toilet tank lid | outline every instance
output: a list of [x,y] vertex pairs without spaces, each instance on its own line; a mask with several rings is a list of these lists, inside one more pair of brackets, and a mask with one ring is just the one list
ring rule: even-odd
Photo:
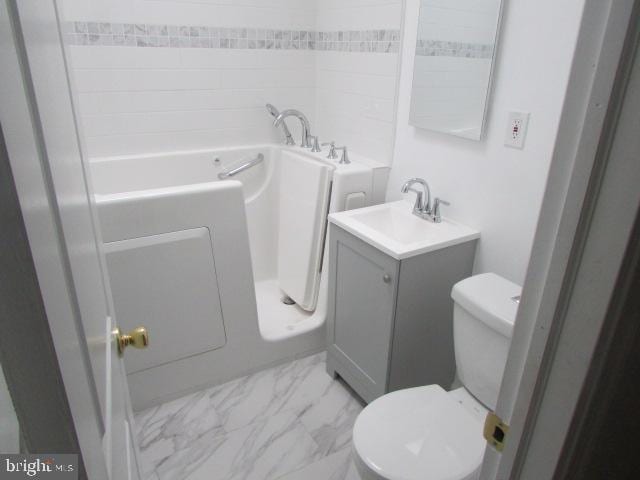
[[484,273],[463,280],[454,285],[451,295],[453,300],[463,308],[483,322],[506,337],[511,338],[518,307],[518,302],[513,298],[521,295],[522,287],[493,273]]

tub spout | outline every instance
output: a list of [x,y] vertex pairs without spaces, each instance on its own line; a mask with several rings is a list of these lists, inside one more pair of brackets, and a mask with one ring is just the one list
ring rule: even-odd
[[276,117],[275,116],[274,125],[275,127],[279,127],[283,123],[286,118],[290,116],[294,116],[300,120],[302,128],[302,134],[301,147],[306,148],[311,148],[310,137],[310,124],[306,116],[301,112],[297,110],[293,109],[289,109],[282,112]]

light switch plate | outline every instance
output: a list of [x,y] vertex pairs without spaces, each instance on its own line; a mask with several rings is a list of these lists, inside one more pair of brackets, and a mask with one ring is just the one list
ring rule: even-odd
[[524,147],[530,115],[528,112],[509,112],[505,140],[505,145],[512,148],[523,149]]

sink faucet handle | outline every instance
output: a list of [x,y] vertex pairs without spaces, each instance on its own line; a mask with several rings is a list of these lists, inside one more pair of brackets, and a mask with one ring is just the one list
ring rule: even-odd
[[330,146],[330,149],[327,158],[330,159],[335,159],[339,158],[336,152],[335,141],[330,141],[332,142],[325,142],[320,145],[325,146]]
[[339,162],[337,163],[342,164],[350,164],[351,162],[348,155],[348,149],[347,145],[342,147],[335,147],[335,150],[342,150],[342,156]]
[[450,203],[446,201],[439,198],[435,198],[433,208],[433,219],[435,223],[439,223],[443,220],[442,219],[440,212],[440,205],[442,204],[446,206],[450,206]]
[[317,153],[322,151],[319,144],[319,137],[317,136],[312,136],[313,141],[312,152]]

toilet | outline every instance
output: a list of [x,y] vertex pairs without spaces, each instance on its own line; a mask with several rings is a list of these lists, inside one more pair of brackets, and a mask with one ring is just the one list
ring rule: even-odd
[[451,295],[454,302],[453,322],[455,355],[458,378],[463,386],[448,392],[438,385],[429,385],[392,392],[373,401],[360,413],[353,430],[354,461],[362,480],[470,480],[478,478],[486,444],[482,434],[486,414],[495,408],[517,311],[521,287],[493,273],[487,273],[465,279],[454,286]]

